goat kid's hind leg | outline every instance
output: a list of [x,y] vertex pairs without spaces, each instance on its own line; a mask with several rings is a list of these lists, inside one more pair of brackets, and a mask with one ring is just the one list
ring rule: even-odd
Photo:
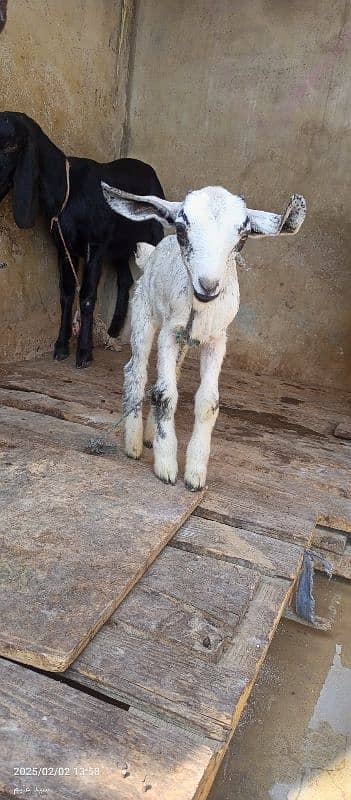
[[177,384],[177,362],[179,347],[174,334],[162,328],[159,335],[158,344],[157,380],[152,392],[151,401],[155,427],[154,444],[154,472],[164,482],[174,484],[177,478],[178,467],[177,462],[177,443],[174,420],[178,397]]
[[203,345],[201,352],[201,382],[195,398],[195,422],[192,436],[188,445],[186,457],[185,484],[192,492],[202,489],[206,482],[207,468],[210,452],[212,431],[218,415],[219,403],[218,380],[226,348],[226,335]]
[[[75,293],[75,281],[72,269],[65,255],[59,252],[58,258],[60,277],[60,292],[61,314],[61,321],[59,333],[54,348],[54,360],[62,360],[68,357],[69,353],[69,342],[72,332],[72,310]],[[78,270],[78,259],[74,258],[73,261],[76,271]]]
[[142,407],[147,379],[147,371],[150,352],[155,332],[155,327],[148,309],[140,294],[135,297],[133,308],[131,342],[132,354],[131,358],[124,368],[123,405],[123,413],[125,417],[125,451],[128,456],[135,459],[141,458],[143,444],[143,430]]

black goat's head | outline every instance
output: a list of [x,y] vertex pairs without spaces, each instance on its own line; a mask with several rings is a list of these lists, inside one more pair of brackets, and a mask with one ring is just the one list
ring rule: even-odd
[[39,173],[38,156],[38,136],[36,123],[24,114],[3,111],[0,115],[0,201],[4,198],[12,186],[13,192],[13,212],[16,224],[21,228],[29,228],[34,225],[38,206],[38,177]]

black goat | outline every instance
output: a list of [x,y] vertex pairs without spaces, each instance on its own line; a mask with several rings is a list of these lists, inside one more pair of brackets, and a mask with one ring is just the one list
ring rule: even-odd
[[[116,215],[104,200],[101,187],[101,180],[135,194],[164,196],[162,187],[152,167],[138,160],[126,158],[107,163],[98,163],[90,159],[69,157],[69,194],[67,203],[61,213],[67,190],[66,155],[50,141],[38,124],[24,114],[3,111],[0,115],[0,202],[12,187],[13,215],[18,228],[29,228],[34,225],[38,209],[43,212],[48,223],[58,215],[63,236],[74,267],[78,270],[80,257],[85,260],[80,296],[81,326],[77,346],[76,367],[86,367],[92,359],[93,335],[93,315],[103,260],[111,261],[117,269],[117,302],[109,330],[110,336],[116,337],[122,329],[128,309],[129,290],[133,282],[128,260],[140,240],[155,245],[164,237],[162,227],[155,221],[134,223]],[[58,252],[61,299],[61,326],[54,350],[54,358],[60,360],[69,355],[69,341],[72,331],[72,310],[75,292],[75,279],[57,225],[53,223],[52,232]]]

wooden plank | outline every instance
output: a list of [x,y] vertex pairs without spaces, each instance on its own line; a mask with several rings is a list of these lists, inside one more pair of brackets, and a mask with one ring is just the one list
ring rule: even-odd
[[[294,424],[299,426],[300,435],[308,435],[309,431],[326,434],[333,433],[336,423],[350,422],[351,393],[336,391],[315,386],[305,386],[273,376],[255,374],[233,369],[229,355],[225,360],[220,379],[220,394],[222,403],[237,411],[240,417],[248,419],[248,412],[252,414],[249,419],[268,428],[270,423],[277,430],[291,429]],[[193,350],[183,367],[184,382],[189,391],[193,390],[197,377],[196,357]]]
[[[223,413],[227,407],[232,413],[232,420],[249,420],[253,425],[286,433],[298,426],[300,436],[308,437],[310,433],[333,434],[337,423],[350,425],[351,394],[318,387],[304,386],[272,376],[257,375],[234,369],[228,355],[221,374],[220,393]],[[96,349],[93,369],[79,372],[74,368],[74,356],[58,364],[47,358],[19,364],[4,365],[0,371],[0,386],[5,386],[8,380],[15,386],[17,377],[29,379],[31,390],[38,391],[38,380],[44,380],[49,391],[55,383],[56,388],[68,381],[65,387],[75,394],[70,397],[79,401],[79,395],[75,393],[77,387],[90,398],[92,405],[97,409],[96,396],[100,395],[108,404],[113,398],[112,392],[120,393],[122,382],[122,370],[130,354],[129,347],[125,346],[117,353]],[[198,381],[198,361],[192,350],[184,364],[180,386],[182,401],[187,398],[192,400]],[[39,390],[45,392],[44,383]]]
[[104,410],[105,406],[95,408],[81,402],[52,397],[38,392],[6,389],[0,389],[0,407],[5,406],[36,413],[55,418],[91,426],[98,429],[111,429],[117,422],[121,415],[121,403],[120,398],[115,405],[115,411]]
[[[149,467],[129,460],[119,451],[109,460],[48,444],[44,436],[43,441],[34,443],[30,435],[24,445],[21,430],[17,444],[13,428],[14,416],[22,413],[11,408],[12,431],[7,430],[3,408],[0,425],[0,506],[1,512],[0,653],[16,660],[50,670],[63,670],[68,666],[126,595],[201,499],[201,495],[189,493],[181,482],[173,487],[164,485],[156,479]],[[55,419],[55,426],[61,425],[63,437],[67,423]]]
[[[337,486],[328,483],[326,468],[323,478],[323,459],[319,465],[320,479],[317,484],[313,474],[310,476],[306,467],[302,473],[294,478],[275,472],[274,466],[270,467],[269,462],[261,467],[259,445],[257,449],[257,459],[252,452],[248,458],[248,447],[228,446],[228,442],[214,437],[212,449],[208,480],[210,491],[203,506],[213,510],[213,502],[219,504],[214,495],[220,495],[221,499],[226,497],[226,504],[232,503],[233,515],[245,521],[245,516],[234,512],[236,502],[240,508],[245,504],[270,509],[273,517],[277,522],[279,513],[286,517],[289,526],[289,518],[294,517],[307,522],[319,521],[324,524],[344,530],[351,530],[351,486],[344,470],[343,477],[347,486]],[[274,528],[274,519],[273,524],[268,526]]]
[[215,559],[166,548],[160,561],[148,570],[144,577],[143,586],[151,591],[163,594],[169,594],[175,599],[181,602],[191,603],[205,613],[227,622],[229,626],[235,627],[254,595],[260,582],[260,576],[255,570],[228,563],[220,563]]
[[309,546],[315,526],[315,515],[307,510],[305,518],[294,514],[294,506],[293,497],[283,492],[277,492],[269,488],[265,490],[260,486],[233,479],[233,486],[232,491],[220,478],[214,480],[213,476],[215,467],[212,462],[208,491],[204,500],[200,505],[199,510],[203,516],[235,527],[240,526],[246,529],[260,532],[276,538],[286,540],[298,545]]
[[[335,439],[315,426],[307,430],[306,412],[313,408],[312,418],[318,421],[323,413],[328,419],[328,432],[336,407],[343,415],[349,409],[348,396],[341,396],[309,387],[289,386],[284,382],[262,376],[249,376],[225,366],[223,373],[225,387],[223,407],[213,440],[208,480],[211,488],[204,507],[206,514],[218,514],[220,503],[224,500],[222,511],[224,522],[250,527],[255,523],[254,514],[257,509],[259,531],[306,544],[310,542],[311,526],[318,522],[351,531],[351,502],[348,453]],[[127,350],[118,353],[98,352],[98,364],[81,376],[67,360],[60,370],[51,362],[42,361],[5,368],[2,372],[2,384],[17,386],[17,391],[4,390],[3,402],[60,415],[65,419],[73,419],[109,432],[119,416],[123,361],[129,356]],[[181,391],[181,406],[193,399],[189,388],[196,385],[197,371],[190,359],[184,373],[187,392]],[[191,422],[192,414],[184,415],[180,407],[179,421],[180,461],[183,470],[183,453],[188,433],[184,431],[184,417]],[[269,418],[281,413],[283,406],[285,410],[284,425]],[[235,387],[241,394],[241,408],[235,408]],[[248,515],[243,514],[243,503],[236,504],[237,493],[247,504]],[[33,390],[40,386],[47,392],[47,399]],[[149,463],[152,456],[147,452],[142,458]],[[20,385],[25,385],[28,391],[20,392]],[[251,412],[255,407],[258,416]],[[212,508],[211,491],[214,495]]]
[[66,673],[67,677],[165,718],[175,720],[223,741],[239,717],[266,652],[275,628],[290,594],[292,583],[286,580],[260,576],[253,570],[220,560],[199,556],[167,547],[106,624]]
[[116,459],[118,453],[121,458],[123,445],[121,429],[114,430],[113,425],[108,432],[96,430],[94,425],[89,425],[87,421],[81,423],[68,421],[58,417],[18,409],[4,406],[0,406],[0,442],[9,446],[14,442],[23,447],[28,446],[29,439],[34,445],[61,447],[66,450],[75,450],[81,453],[87,453],[89,449],[89,442],[93,439],[103,440],[106,445],[105,449],[104,458]]
[[345,550],[347,542],[347,536],[344,534],[326,527],[320,526],[316,526],[313,536],[313,547],[317,547],[326,551],[341,554],[343,554]]
[[325,486],[336,490],[340,487],[345,490],[350,489],[347,477],[350,455],[347,447],[330,436],[316,437],[301,437],[293,431],[273,431],[252,423],[230,418],[221,411],[214,432],[215,438],[227,443],[227,447],[240,462],[241,467],[250,468],[256,465],[256,469],[267,472],[285,479],[302,480],[308,481],[315,488],[324,490]]
[[268,575],[283,577],[290,579],[295,579],[299,571],[303,553],[302,548],[289,542],[282,541],[238,527],[234,527],[193,515],[180,529],[173,539],[171,544],[191,552],[207,555],[233,562],[252,566],[257,570]]
[[[319,519],[328,520],[328,524],[339,525],[346,530],[350,530],[351,503],[348,459],[345,468],[334,469],[331,465],[331,456],[326,457],[324,447],[315,448],[312,459],[311,453],[307,456],[306,452],[296,452],[296,442],[294,449],[291,442],[285,444],[283,453],[281,441],[277,450],[277,437],[268,443],[259,441],[253,446],[250,441],[240,439],[238,430],[235,436],[235,447],[230,447],[227,434],[224,440],[220,437],[220,431],[215,434],[213,442],[209,474],[209,480],[216,480],[218,473],[223,487],[222,492],[234,490],[233,481],[237,474],[249,484],[261,485],[265,491],[270,487],[273,493],[285,492],[285,497],[294,507],[294,516],[305,516],[306,509],[310,510],[309,519],[313,521]],[[95,410],[89,405],[79,404],[75,402],[59,400],[32,392],[0,390],[0,402],[61,418],[66,420],[70,420],[104,430],[109,436],[120,418],[120,411],[114,412]],[[181,432],[180,438],[181,450],[184,450],[185,439]],[[146,460],[151,460],[147,453]]]
[[[0,674],[0,791],[2,797],[13,797],[16,789],[22,789],[25,796],[39,795],[35,787],[42,789],[42,795],[62,800],[141,800],[146,796],[153,800],[194,800],[215,770],[221,755],[218,744],[203,737],[198,737],[176,726],[159,722],[132,709],[125,711],[43,675],[34,673],[16,664],[2,660]],[[14,774],[18,768],[30,770],[41,769],[41,775],[28,774],[24,776]]]
[[[318,553],[321,557],[330,561],[333,571],[333,575],[345,578],[351,581],[351,544],[347,544],[343,553],[344,554],[338,554],[322,549],[318,549],[313,546],[313,550]],[[317,560],[316,562],[316,569],[322,569]]]

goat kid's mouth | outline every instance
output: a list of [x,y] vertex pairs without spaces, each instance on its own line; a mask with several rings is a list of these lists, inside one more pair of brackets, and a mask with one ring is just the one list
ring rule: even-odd
[[193,286],[193,289],[194,295],[197,300],[202,303],[206,303],[210,302],[214,300],[218,297],[220,293],[219,291],[215,294],[210,295],[206,294],[203,294],[199,293]]

